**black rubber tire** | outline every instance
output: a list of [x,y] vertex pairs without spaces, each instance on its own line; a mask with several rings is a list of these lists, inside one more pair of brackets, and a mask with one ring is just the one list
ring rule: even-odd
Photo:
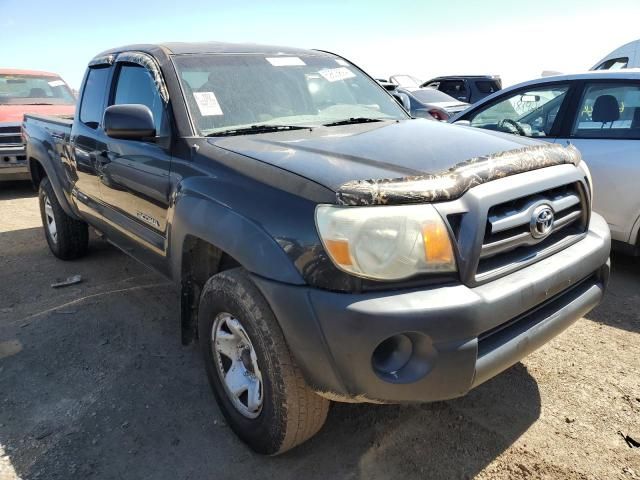
[[[325,422],[330,404],[328,400],[317,395],[306,383],[289,350],[280,327],[266,300],[242,268],[237,268],[219,273],[208,280],[201,293],[198,315],[199,342],[209,380],[218,403],[229,425],[237,435],[257,453],[272,455],[280,454],[302,443],[317,433]],[[222,312],[226,312],[238,319],[246,331],[254,347],[263,377],[263,405],[259,416],[254,419],[247,418],[238,411],[226,394],[216,365],[212,347],[211,332],[215,317]]]
[[[59,203],[49,179],[45,177],[40,183],[39,188],[39,202],[41,215],[45,237],[50,249],[55,256],[63,260],[71,260],[79,258],[85,255],[88,250],[89,237],[88,226],[85,222],[75,219],[67,215]],[[45,198],[49,199],[52,209],[57,231],[57,240],[53,240],[47,226],[47,220],[45,210]]]

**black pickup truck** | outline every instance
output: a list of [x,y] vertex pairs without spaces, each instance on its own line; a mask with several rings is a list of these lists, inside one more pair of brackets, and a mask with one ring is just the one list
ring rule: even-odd
[[461,396],[513,364],[576,321],[600,301],[608,281],[610,238],[606,223],[591,210],[591,179],[576,149],[410,117],[386,91],[360,69],[339,56],[325,52],[251,45],[174,43],[126,46],[101,53],[90,62],[82,87],[78,112],[73,121],[27,115],[23,125],[30,171],[38,190],[46,239],[54,255],[67,261],[88,253],[89,225],[130,255],[174,280],[181,288],[182,342],[198,341],[215,396],[232,429],[257,452],[279,454],[313,436],[324,423],[330,401],[391,403],[435,401]]

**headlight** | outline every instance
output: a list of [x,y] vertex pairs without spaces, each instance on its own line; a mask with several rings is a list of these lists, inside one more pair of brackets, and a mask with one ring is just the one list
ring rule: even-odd
[[349,273],[362,277],[383,280],[396,280],[405,279],[421,273],[446,272],[456,271],[455,259],[448,230],[438,212],[430,204],[416,205],[351,207],[345,207],[329,205],[319,205],[316,209],[316,224],[323,246],[337,267]]

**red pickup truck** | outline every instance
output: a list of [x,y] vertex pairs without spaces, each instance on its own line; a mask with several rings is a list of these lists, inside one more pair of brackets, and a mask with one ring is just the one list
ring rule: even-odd
[[24,147],[21,136],[21,124],[25,113],[72,117],[75,109],[75,98],[70,88],[57,74],[39,71],[10,69],[0,69],[0,180],[17,180],[30,178],[25,155]]

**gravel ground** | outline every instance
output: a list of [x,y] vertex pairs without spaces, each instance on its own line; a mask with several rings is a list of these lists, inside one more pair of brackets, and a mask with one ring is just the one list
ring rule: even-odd
[[[629,448],[622,434],[640,441],[640,262],[622,255],[614,257],[611,287],[603,304],[559,337],[511,369],[458,400],[424,405],[390,406],[333,404],[326,426],[313,440],[275,459],[255,455],[240,443],[225,424],[207,383],[201,359],[194,347],[182,347],[179,342],[178,293],[167,281],[100,240],[92,239],[90,255],[77,262],[61,262],[50,255],[41,230],[36,197],[26,184],[3,184],[0,194],[0,479],[217,479],[236,478],[323,479],[474,478],[640,479],[640,448]],[[84,282],[67,288],[51,289],[50,283],[80,273]]]

